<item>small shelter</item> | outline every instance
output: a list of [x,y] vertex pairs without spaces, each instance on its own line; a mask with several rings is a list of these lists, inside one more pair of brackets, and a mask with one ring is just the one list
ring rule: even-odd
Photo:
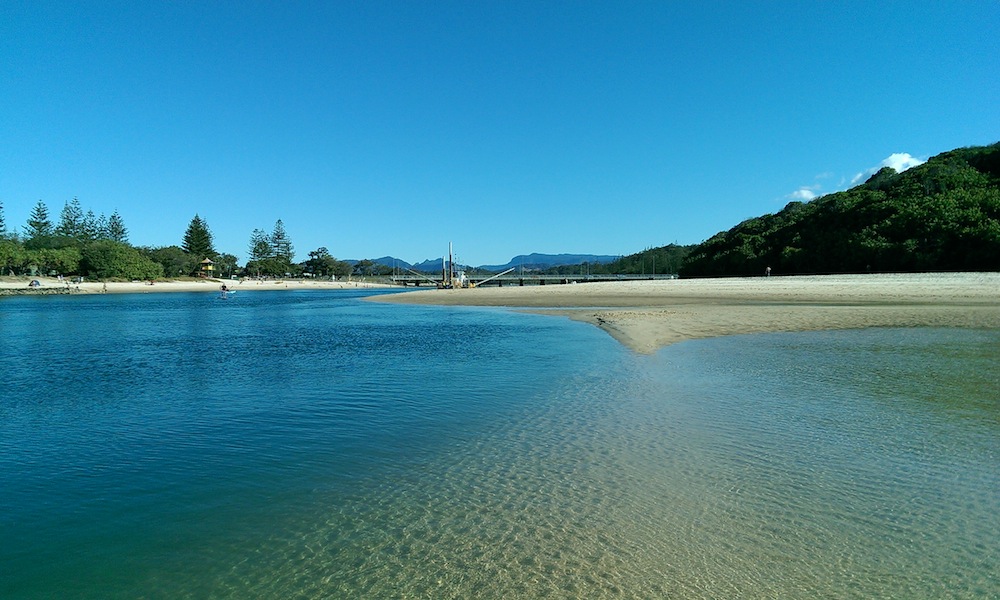
[[214,263],[211,259],[207,258],[200,262],[199,276],[205,278],[214,278]]

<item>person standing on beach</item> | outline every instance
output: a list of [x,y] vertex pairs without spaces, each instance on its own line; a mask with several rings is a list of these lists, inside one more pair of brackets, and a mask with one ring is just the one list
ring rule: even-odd
[[765,276],[768,277],[770,276],[771,272],[771,267],[769,266],[767,266],[765,270]]

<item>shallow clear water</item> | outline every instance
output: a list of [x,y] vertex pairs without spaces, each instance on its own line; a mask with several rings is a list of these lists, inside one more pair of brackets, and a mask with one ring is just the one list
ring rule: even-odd
[[739,336],[677,344],[649,357],[628,352],[596,328],[559,318],[485,309],[388,306],[362,302],[356,292],[246,292],[222,301],[207,293],[9,298],[0,300],[0,598],[313,598],[615,597],[632,598],[922,597],[991,598],[1000,593],[1000,332],[912,329]]

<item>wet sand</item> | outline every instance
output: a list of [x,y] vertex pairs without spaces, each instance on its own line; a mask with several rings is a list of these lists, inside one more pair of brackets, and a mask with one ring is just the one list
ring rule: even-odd
[[1000,328],[1000,273],[937,273],[698,279],[662,281],[605,282],[543,286],[431,290],[377,297],[373,301],[438,305],[501,306],[563,316],[596,325],[633,350],[647,354],[667,345],[685,340],[749,333],[890,327],[941,327]]

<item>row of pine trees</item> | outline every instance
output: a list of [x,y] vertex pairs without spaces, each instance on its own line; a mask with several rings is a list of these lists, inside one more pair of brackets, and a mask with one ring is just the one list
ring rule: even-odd
[[[109,218],[102,214],[98,216],[91,210],[84,212],[77,198],[65,204],[57,224],[53,224],[47,207],[43,201],[39,200],[31,212],[24,230],[24,238],[37,245],[50,244],[53,237],[70,239],[80,241],[95,241],[101,239],[106,239],[124,243],[128,242],[128,233],[122,218],[116,209]],[[6,225],[0,212],[0,235],[7,236]]]
[[[38,200],[21,232],[8,229],[0,202],[0,275],[26,275],[49,274],[79,275],[100,279],[153,279],[196,275],[206,257],[216,263],[216,273],[227,277],[233,275],[278,276],[297,274],[310,267],[309,261],[301,265],[294,264],[294,248],[282,221],[278,220],[270,234],[259,228],[251,234],[248,263],[241,268],[234,255],[217,251],[207,222],[196,214],[184,232],[181,245],[157,247],[135,247],[130,244],[128,229],[117,210],[108,217],[84,210],[78,199],[65,203],[57,221],[53,221],[45,202]],[[311,266],[322,266],[326,272],[314,274],[333,275],[332,258],[324,247],[310,254],[310,260],[323,259]],[[343,273],[343,266],[338,264],[338,272]]]

